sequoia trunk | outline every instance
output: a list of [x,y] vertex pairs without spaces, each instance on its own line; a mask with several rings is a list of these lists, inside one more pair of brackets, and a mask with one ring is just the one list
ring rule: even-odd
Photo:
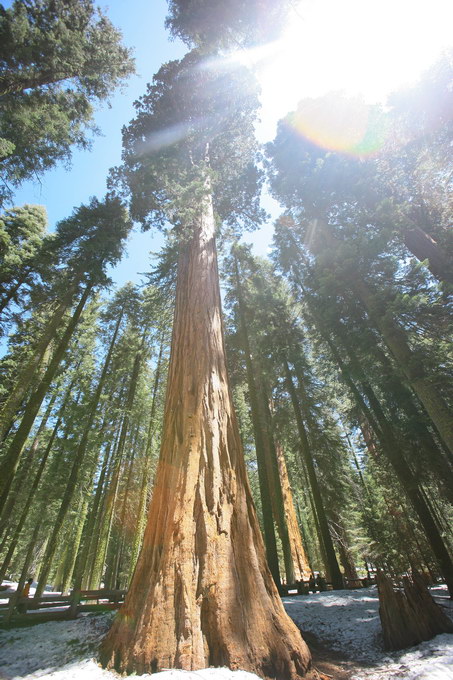
[[296,581],[304,580],[308,580],[310,576],[311,570],[304,546],[301,533],[297,519],[290,482],[283,449],[277,441],[275,447],[278,465],[280,482],[282,491],[286,520],[287,524]]
[[191,235],[181,246],[172,345],[161,452],[143,545],[127,598],[100,651],[103,664],[123,672],[154,672],[164,668],[199,669],[211,666],[223,666],[255,672],[264,677],[288,680],[306,675],[310,667],[310,654],[296,627],[286,615],[266,563],[259,527],[246,475],[239,434],[226,373],[212,207],[208,193],[199,203]]

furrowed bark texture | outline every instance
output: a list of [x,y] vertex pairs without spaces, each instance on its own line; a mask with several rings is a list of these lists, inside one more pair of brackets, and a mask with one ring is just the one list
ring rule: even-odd
[[182,246],[179,265],[175,317],[160,460],[143,545],[127,598],[101,648],[101,663],[122,672],[154,672],[164,668],[195,670],[211,666],[222,666],[254,672],[264,677],[288,680],[307,675],[310,671],[310,654],[296,627],[285,613],[265,560],[263,545],[247,479],[226,371],[211,201],[207,196],[200,204],[200,214],[189,243]]
[[294,568],[295,580],[308,580],[310,576],[311,570],[307,556],[305,551],[294,505],[293,497],[283,449],[280,444],[276,441],[276,452],[285,513]]

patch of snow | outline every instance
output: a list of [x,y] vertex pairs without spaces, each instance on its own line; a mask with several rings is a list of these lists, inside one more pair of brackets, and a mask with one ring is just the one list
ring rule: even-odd
[[[358,665],[352,680],[453,680],[453,635],[444,634],[410,649],[389,653],[382,650],[377,589],[333,591],[305,596],[285,597],[283,601],[287,611],[302,629],[315,635],[327,647],[341,651]],[[99,667],[94,659],[99,643],[110,625],[114,612],[98,615],[86,614],[73,621],[57,621],[21,628],[0,631],[0,679],[5,680],[113,680],[118,680],[118,675]],[[259,680],[255,675],[242,671],[209,668],[197,671],[166,670],[152,675],[152,680]],[[432,590],[437,600],[448,610],[451,603],[445,588],[437,588]],[[151,675],[142,675],[139,680],[151,680]]]
[[422,643],[409,651],[403,650],[397,653],[392,653],[393,661],[379,666],[373,669],[364,670],[353,676],[353,680],[401,680],[453,680],[453,644],[452,635],[444,634],[437,637],[430,641]]
[[298,596],[293,598],[285,597],[283,601],[286,610],[302,631],[313,633],[318,638],[328,643],[329,647],[342,652],[357,661],[373,663],[379,660],[382,656],[380,642],[381,628],[378,610],[378,595],[376,589],[319,592],[304,596]]
[[[382,637],[379,613],[379,600],[376,587],[366,589],[339,591],[333,591],[283,599],[286,611],[302,630],[313,634],[327,646],[341,652],[363,667],[354,675],[351,680],[453,680],[453,635],[447,634],[436,636],[433,640],[422,643],[412,648],[395,652],[384,652],[382,645]],[[439,605],[451,616],[453,612],[453,603],[448,597],[448,593],[445,586],[438,586],[432,589],[432,594]]]
[[[31,678],[46,677],[66,664],[92,657],[96,652],[98,644],[109,628],[112,617],[112,612],[99,616],[89,616],[67,621],[53,621],[24,628],[17,628],[0,631],[0,678],[7,680],[14,678]],[[79,675],[80,680],[83,676]]]

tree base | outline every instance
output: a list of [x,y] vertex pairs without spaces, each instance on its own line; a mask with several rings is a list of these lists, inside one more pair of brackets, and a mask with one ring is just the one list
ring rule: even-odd
[[379,594],[380,605],[379,612],[382,626],[384,641],[384,648],[389,651],[403,649],[431,639],[440,633],[453,633],[453,623],[435,603],[422,578],[415,570],[412,574],[412,578],[404,577],[401,586],[395,589],[390,578],[378,571],[376,576]]

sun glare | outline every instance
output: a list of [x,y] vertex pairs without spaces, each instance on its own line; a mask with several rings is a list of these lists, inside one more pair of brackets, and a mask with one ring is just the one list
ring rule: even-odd
[[292,8],[286,30],[279,41],[244,54],[243,61],[257,66],[262,88],[262,124],[259,133],[264,140],[274,137],[276,121],[295,108],[301,99],[319,97],[328,92],[340,91],[349,96],[359,96],[366,103],[385,102],[387,95],[401,86],[413,82],[452,42],[453,0],[375,0],[303,0]]

